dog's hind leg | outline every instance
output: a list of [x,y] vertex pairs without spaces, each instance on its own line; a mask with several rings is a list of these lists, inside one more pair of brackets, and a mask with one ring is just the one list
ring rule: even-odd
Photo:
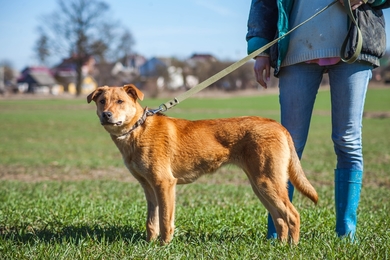
[[[260,151],[252,153],[247,156],[244,164],[242,164],[242,168],[248,177],[255,193],[270,213],[274,222],[278,237],[282,241],[287,241],[290,235],[294,243],[298,243],[299,239],[300,221],[299,213],[296,210],[289,199],[287,187],[289,159],[289,153],[285,151],[287,146],[280,146],[273,149],[264,150],[262,153]],[[262,154],[260,157],[256,154]]]
[[281,241],[287,241],[290,234],[293,243],[295,244],[299,243],[300,222],[300,218],[299,214],[288,198],[288,193],[287,188],[282,190],[278,187],[273,185],[272,182],[266,181],[268,182],[261,183],[255,187],[252,186],[256,194],[270,213],[272,217],[278,236]]
[[257,184],[250,178],[249,177],[251,185],[254,192],[259,199],[267,210],[268,210],[272,217],[278,236],[278,238],[282,241],[287,241],[289,229],[284,217],[282,215],[277,208],[273,206],[273,203],[270,203],[269,199],[268,199],[262,194],[268,191],[260,191]]
[[289,201],[288,200],[287,206],[289,210],[289,216],[287,224],[288,224],[289,228],[289,233],[294,244],[298,244],[300,237],[300,216],[298,212],[291,202]]

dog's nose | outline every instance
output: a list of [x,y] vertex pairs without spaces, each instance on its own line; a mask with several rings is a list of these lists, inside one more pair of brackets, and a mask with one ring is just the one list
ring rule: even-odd
[[112,113],[108,111],[102,113],[103,118],[108,119],[110,119],[112,117]]

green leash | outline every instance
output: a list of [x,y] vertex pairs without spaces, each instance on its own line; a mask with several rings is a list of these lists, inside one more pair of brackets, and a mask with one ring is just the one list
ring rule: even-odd
[[[315,17],[327,9],[331,6],[338,2],[338,0],[335,1],[326,6],[325,7],[303,22],[299,24],[285,34],[262,47],[240,60],[236,62],[209,78],[187,91],[183,93],[171,100],[167,102],[160,105],[158,109],[152,111],[153,114],[160,111],[164,112],[180,103],[194,94],[197,93],[237,69],[269,48],[277,42],[282,39],[295,30]],[[342,0],[345,2],[349,2],[345,5],[349,7],[349,11],[348,15],[353,18],[351,20],[356,22],[353,17],[352,12],[350,6],[349,0]],[[356,54],[359,52],[356,51],[355,55],[345,62],[351,63],[354,62],[359,54]],[[361,45],[361,33],[358,41]],[[345,60],[342,58],[343,62]]]
[[[360,54],[361,52],[363,40],[361,32],[359,27],[352,12],[352,10],[350,4],[350,0],[343,0],[345,10],[346,10],[349,17],[351,21],[351,23],[355,24],[357,29],[357,38],[358,36],[356,49],[353,55],[349,58],[346,57],[346,47],[349,41],[349,39],[348,34],[344,41],[341,48],[340,55],[342,61],[350,64],[355,62]],[[366,4],[367,0],[363,0]]]

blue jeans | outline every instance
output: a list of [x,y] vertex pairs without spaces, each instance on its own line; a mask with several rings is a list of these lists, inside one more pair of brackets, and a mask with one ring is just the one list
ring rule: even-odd
[[301,158],[307,139],[314,104],[316,97],[324,72],[328,72],[329,76],[331,103],[332,129],[332,139],[337,159],[336,169],[350,169],[363,171],[362,141],[361,140],[363,108],[368,84],[372,76],[372,65],[365,62],[357,62],[350,64],[341,62],[330,66],[320,66],[316,64],[301,63],[281,68],[279,79],[279,86],[280,94],[279,98],[281,109],[281,124],[287,128],[293,138],[295,147],[299,157]]

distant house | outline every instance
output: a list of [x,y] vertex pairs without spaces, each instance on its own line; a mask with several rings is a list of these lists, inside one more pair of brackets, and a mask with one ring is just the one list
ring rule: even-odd
[[181,88],[185,86],[185,84],[183,72],[183,68],[174,66],[171,58],[153,57],[145,62],[139,69],[140,75],[144,80],[148,79],[150,81],[153,77],[156,81],[157,89],[169,89],[173,90]]
[[165,58],[161,58],[153,57],[145,62],[139,69],[139,73],[141,77],[149,78],[150,77],[158,77],[164,74],[166,74],[167,69],[169,66],[169,60]]
[[216,62],[217,60],[213,55],[209,54],[200,54],[194,53],[188,60],[187,62]]
[[97,64],[95,67],[95,71],[94,76],[97,81],[99,86],[105,85],[116,86],[120,86],[131,83],[134,83],[134,81],[139,75],[137,70],[131,67],[126,67],[119,61],[115,63],[107,63]]
[[[95,80],[92,76],[85,76],[84,78],[83,76],[82,85],[81,94],[89,94],[97,88],[97,83]],[[68,85],[68,93],[72,94],[76,94],[76,84],[72,82]]]
[[184,63],[177,62],[174,58],[154,57],[146,61],[139,69],[140,75],[143,82],[147,82],[149,86],[155,82],[156,87],[158,90],[162,89],[175,90],[183,88],[191,88],[198,84],[199,80],[197,76],[193,75],[191,70],[188,69],[191,64],[195,66],[200,63],[205,63],[218,61],[212,56],[207,54],[194,54]]
[[[64,90],[72,94],[76,94],[76,86],[75,88],[77,76],[76,65],[75,57],[72,57],[65,59],[59,64],[52,69],[53,73],[56,80],[63,86]],[[82,67],[82,79],[81,94],[87,94],[93,91],[98,86],[95,80],[92,76],[94,71],[95,65],[95,59],[91,56],[86,58],[83,66]]]
[[140,68],[147,60],[144,56],[137,54],[132,54],[127,56],[119,60],[119,62],[123,64],[123,68],[127,71],[135,74],[139,74],[139,70]]
[[68,85],[71,83],[75,83],[77,78],[76,65],[71,59],[64,59],[61,63],[54,67],[52,71],[57,81],[67,89]]
[[120,86],[131,83],[135,83],[139,76],[140,71],[140,67],[146,62],[146,58],[144,56],[136,54],[131,54],[118,60],[117,62],[113,63],[101,63],[95,65],[94,76],[99,86],[104,85],[113,85]]
[[114,66],[115,68],[115,63],[99,63],[95,65],[94,75],[93,73],[93,75],[97,82],[98,86],[102,86],[107,85],[111,86],[121,84],[113,77],[112,73]]
[[17,80],[19,92],[40,93],[52,93],[54,94],[58,92],[58,84],[49,68],[41,66],[35,67],[28,67],[23,70],[21,74]]

